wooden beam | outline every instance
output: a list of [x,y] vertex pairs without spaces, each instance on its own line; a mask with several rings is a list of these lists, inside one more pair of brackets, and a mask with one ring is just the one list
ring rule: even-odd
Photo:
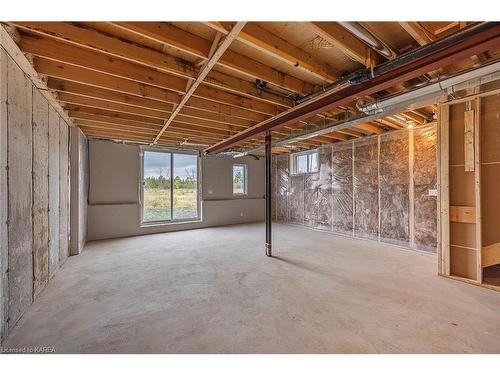
[[159,139],[192,95],[214,66],[222,57],[233,41],[247,22],[238,22],[231,30],[217,48],[213,54],[204,65],[195,81],[190,86],[188,90],[180,102],[176,107],[168,119],[166,120],[164,125],[153,141],[153,145],[157,143]]
[[483,268],[486,267],[492,266],[498,264],[500,264],[500,242],[486,246],[482,247],[482,256],[481,263]]
[[438,38],[435,35],[431,33],[421,26],[420,26],[418,22],[399,22],[400,26],[414,39],[422,46],[432,42]]
[[[159,120],[166,120],[172,111],[164,112],[114,102],[92,98],[62,92],[58,94],[58,100],[63,103],[76,105],[81,107],[94,108],[128,114],[133,114],[148,117]],[[235,122],[233,123],[229,123],[222,121],[215,121],[207,119],[208,118],[187,116],[184,113],[177,116],[176,121],[196,125],[200,125],[216,129],[227,129],[231,128],[236,129],[244,129],[254,123],[248,122],[245,124]],[[189,107],[184,109],[190,111]],[[205,112],[207,114],[211,113]]]
[[[106,100],[113,102],[129,104],[139,107],[165,111],[170,113],[175,103],[154,100],[143,96],[138,96],[120,92],[113,91],[113,87],[109,88],[102,88],[80,83],[53,78],[49,78],[47,84],[50,89],[60,92],[67,92],[92,98],[96,98]],[[249,121],[259,122],[268,118],[270,116],[236,107],[232,107],[227,105],[197,98],[191,98],[186,105],[190,110],[203,116],[218,115]],[[187,115],[187,107],[184,111]],[[211,119],[211,117],[205,117]]]
[[[192,81],[192,77],[176,76],[156,69],[119,58],[112,58],[108,55],[97,51],[75,46],[52,38],[24,34],[19,43],[20,48],[26,53],[64,63],[70,64],[132,80],[178,92],[182,94],[186,92],[187,83]],[[220,89],[230,93],[240,95],[270,104],[288,108],[292,105],[292,101],[260,90],[253,83],[225,75],[223,80],[207,77],[203,82],[207,89],[212,88]],[[202,92],[210,94],[210,90]]]
[[[129,120],[145,124],[154,124],[158,131],[160,130],[164,123],[165,119],[145,117],[141,114],[120,112],[112,110],[92,107],[75,104],[67,104],[66,108],[69,112],[70,116],[77,118],[83,113],[110,117],[120,119]],[[179,124],[183,124],[194,129],[204,130],[209,133],[215,133],[220,132],[226,135],[228,131],[232,133],[242,130],[242,126],[236,126],[214,122],[198,120],[181,117],[177,117],[175,123]]]
[[[105,88],[120,92],[167,102],[178,105],[182,99],[178,92],[171,91],[167,88],[162,88],[123,78],[73,65],[61,63],[43,58],[37,58],[34,60],[35,68],[39,73],[52,77],[92,85],[96,87]],[[270,115],[276,114],[281,111],[275,106],[243,97],[234,95],[211,87],[204,87],[199,93],[197,92],[194,96],[204,100],[208,100]]]
[[359,124],[354,127],[356,127],[370,132],[376,134],[381,134],[385,131],[378,126],[370,123],[365,123],[363,124]]
[[345,54],[365,66],[369,65],[370,55],[368,52],[369,48],[342,26],[335,22],[306,22],[305,24],[319,36],[339,49]]
[[[84,120],[74,120],[79,126],[83,126],[89,128],[93,128],[97,130],[107,130],[122,131],[125,133],[132,133],[145,136],[151,138],[157,134],[157,130],[138,126],[134,126],[110,123],[106,123],[94,121]],[[201,134],[194,131],[186,132],[182,129],[172,128],[172,131],[169,135],[177,137],[194,138],[198,141],[209,142],[215,142],[223,138],[223,135],[211,135]]]
[[[211,42],[167,23],[153,22],[117,22],[113,24],[143,37],[174,47],[198,57],[206,59],[210,48]],[[301,94],[306,94],[315,91],[315,86],[252,59],[248,57],[232,51],[228,51],[219,61],[220,65],[246,75],[253,79],[257,78],[270,83],[287,90]]]
[[[332,83],[339,78],[339,74],[333,68],[326,64],[315,61],[310,54],[292,45],[285,40],[270,32],[255,23],[248,22],[238,36],[238,40],[270,56],[274,57],[314,76]],[[234,23],[226,22],[207,22],[204,24],[221,33],[227,34]]]
[[475,206],[449,206],[449,218],[450,222],[465,223],[476,223]]

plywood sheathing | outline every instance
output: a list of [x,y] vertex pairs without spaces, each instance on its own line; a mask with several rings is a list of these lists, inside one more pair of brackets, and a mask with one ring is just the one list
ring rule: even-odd
[[[465,170],[465,121],[466,103],[459,103],[449,107],[449,164],[449,206],[464,206],[475,207],[475,195],[474,172]],[[450,222],[450,272],[451,274],[475,280],[477,279],[476,244],[476,228],[474,223],[454,222]]]

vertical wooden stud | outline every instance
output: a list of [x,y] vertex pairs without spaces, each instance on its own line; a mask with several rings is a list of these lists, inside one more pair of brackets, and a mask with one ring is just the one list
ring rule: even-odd
[[449,211],[449,105],[438,105],[438,126],[437,130],[438,140],[438,189],[439,193],[438,206],[438,232],[439,254],[438,261],[439,273],[443,275],[450,275],[450,234]]
[[481,107],[481,97],[476,97],[472,104],[474,108],[470,111],[474,113],[473,119],[474,137],[474,167],[475,175],[474,173],[475,185],[475,203],[476,229],[477,267],[477,281],[482,284],[482,264],[481,260],[482,256],[482,242],[481,197],[481,180],[480,147],[480,129]]
[[474,171],[475,167],[475,128],[475,123],[474,119],[475,111],[471,109],[464,112],[464,142],[465,158],[464,156],[465,164],[465,171],[468,172]]

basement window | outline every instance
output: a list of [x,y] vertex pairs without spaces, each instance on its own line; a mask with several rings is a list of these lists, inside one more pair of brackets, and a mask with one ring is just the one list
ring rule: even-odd
[[142,223],[154,223],[199,220],[199,197],[198,158],[197,154],[143,150],[141,195],[142,209]]
[[247,166],[242,164],[233,164],[233,195],[240,196],[247,195]]
[[313,173],[318,171],[318,153],[317,149],[312,151],[308,151],[297,153],[291,155],[291,161],[293,174],[300,174]]

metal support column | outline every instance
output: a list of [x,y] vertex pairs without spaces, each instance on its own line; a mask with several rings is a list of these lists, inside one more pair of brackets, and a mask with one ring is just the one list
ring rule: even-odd
[[271,132],[267,130],[265,137],[265,214],[266,236],[266,256],[272,257],[272,240],[271,231],[272,227],[271,192],[272,192],[271,185],[271,161],[272,157],[271,146]]

